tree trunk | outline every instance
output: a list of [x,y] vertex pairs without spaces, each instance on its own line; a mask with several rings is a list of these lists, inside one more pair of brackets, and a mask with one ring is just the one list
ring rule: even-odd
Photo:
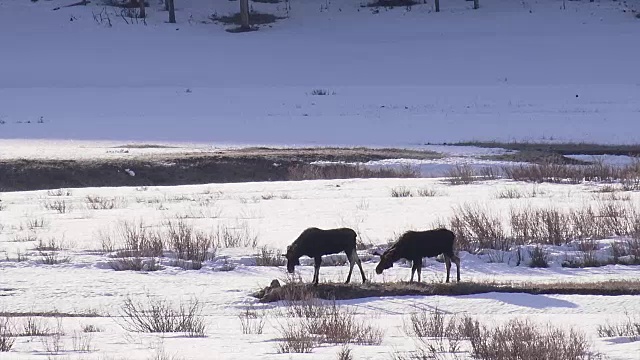
[[176,23],[175,13],[174,0],[166,0],[168,3],[169,19],[169,23]]
[[249,19],[249,7],[248,0],[240,0],[240,10],[241,28],[246,30],[250,28]]
[[138,0],[140,10],[139,11],[139,18],[146,18],[145,5],[145,4],[144,0]]
[[477,9],[479,8],[479,0],[474,0],[474,7],[472,8]]
[[435,10],[436,12],[440,12],[440,2],[439,0],[435,0]]

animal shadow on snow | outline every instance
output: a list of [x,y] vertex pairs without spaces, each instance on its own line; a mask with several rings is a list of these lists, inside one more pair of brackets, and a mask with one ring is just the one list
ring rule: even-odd
[[535,309],[556,308],[577,308],[578,306],[574,303],[566,300],[554,298],[547,295],[538,294],[540,295],[521,293],[485,293],[481,294],[468,295],[465,297],[474,298],[480,298],[500,301],[508,304]]

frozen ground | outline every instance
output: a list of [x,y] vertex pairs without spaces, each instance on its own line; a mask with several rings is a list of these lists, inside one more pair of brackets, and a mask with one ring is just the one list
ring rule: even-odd
[[[572,208],[601,201],[594,185],[534,185],[501,181],[462,186],[447,186],[439,179],[380,179],[226,184],[168,187],[71,189],[58,195],[44,191],[5,193],[0,196],[4,209],[0,213],[0,251],[4,252],[0,265],[1,286],[0,309],[10,312],[57,311],[70,313],[109,312],[113,317],[63,318],[62,358],[81,359],[148,359],[162,348],[167,353],[183,359],[211,359],[215,348],[215,359],[244,359],[259,356],[271,359],[332,359],[340,347],[322,346],[309,355],[276,354],[274,339],[279,337],[279,325],[284,319],[275,315],[276,304],[257,307],[271,312],[263,335],[242,335],[238,314],[255,300],[248,294],[267,285],[274,279],[287,280],[285,268],[255,267],[256,248],[221,249],[215,260],[205,262],[201,271],[186,270],[173,266],[170,258],[160,259],[164,269],[156,272],[113,271],[108,264],[112,259],[94,251],[100,249],[105,233],[118,240],[116,230],[123,220],[140,221],[152,228],[178,216],[197,229],[208,231],[224,226],[244,230],[258,238],[258,245],[282,250],[307,226],[329,227],[348,226],[358,230],[365,241],[382,244],[404,230],[428,228],[451,214],[454,206],[464,204],[484,204],[506,217],[511,207],[527,206]],[[354,346],[354,356],[364,359],[391,359],[391,352],[411,350],[414,344],[403,333],[403,320],[415,309],[440,309],[451,314],[470,314],[493,324],[515,317],[524,317],[561,326],[573,325],[583,330],[610,359],[638,359],[640,343],[624,338],[600,339],[596,337],[596,325],[625,320],[627,315],[640,312],[640,298],[636,296],[599,296],[490,294],[472,296],[371,298],[343,302],[354,309],[362,319],[385,328],[385,337],[381,346]],[[170,334],[163,336],[126,333],[117,322],[121,304],[127,295],[139,300],[146,294],[176,302],[197,297],[203,302],[208,328],[205,338],[194,339]],[[556,260],[549,269],[533,269],[508,263],[489,263],[487,257],[462,253],[462,281],[598,281],[610,279],[638,279],[640,267],[616,265],[586,269],[560,268],[560,260],[568,254],[567,248],[550,249]],[[3,359],[31,359],[46,355],[44,342],[35,337],[19,337],[12,352],[3,354]],[[69,263],[45,266],[28,235],[46,242],[52,239],[66,247],[58,256],[69,257]],[[376,260],[362,251],[366,275],[375,282],[409,279],[409,268],[401,264],[379,276],[374,274]],[[104,331],[91,334],[93,353],[74,352],[73,337],[86,324],[96,325]],[[392,198],[389,192],[399,185],[416,190],[427,187],[440,193],[435,197]],[[444,265],[431,259],[423,271],[423,281],[444,281]],[[495,198],[498,191],[517,188],[526,193],[535,188],[537,197],[514,200]],[[90,210],[86,199],[87,195],[116,200],[116,207],[110,210]],[[321,268],[320,279],[342,281],[346,275],[347,266],[330,266]],[[303,258],[298,271],[306,282],[313,274],[309,259]],[[64,201],[70,210],[63,214],[45,208],[56,201]],[[638,204],[640,193],[629,193],[629,204]],[[19,254],[27,259],[21,262],[14,261]],[[56,323],[48,318],[51,328]]]

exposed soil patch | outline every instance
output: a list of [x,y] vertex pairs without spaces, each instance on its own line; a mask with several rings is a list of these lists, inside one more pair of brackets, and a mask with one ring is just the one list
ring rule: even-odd
[[304,300],[312,298],[343,300],[371,297],[378,297],[412,295],[430,296],[435,295],[446,295],[453,296],[479,294],[492,292],[507,293],[582,295],[640,295],[640,281],[626,281],[622,280],[590,283],[548,283],[544,284],[483,282],[479,283],[464,282],[458,283],[410,283],[406,282],[390,283],[345,284],[339,283],[322,283],[317,286],[310,284],[290,283],[274,289],[268,288],[252,295],[259,298],[261,302],[273,302],[283,300]]
[[410,171],[396,171],[387,169],[375,170],[360,166],[342,165],[319,166],[308,164],[314,161],[329,161],[360,162],[396,158],[431,159],[441,157],[435,152],[391,149],[339,148],[275,149],[271,148],[244,148],[236,150],[227,150],[208,153],[174,154],[139,157],[132,156],[113,159],[79,160],[35,160],[21,159],[0,161],[0,191],[21,191],[75,187],[136,186],[163,186],[193,184],[316,179],[406,177],[418,176]]

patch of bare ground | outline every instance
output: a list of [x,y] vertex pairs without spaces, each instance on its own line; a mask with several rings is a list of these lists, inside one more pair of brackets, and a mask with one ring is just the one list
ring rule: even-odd
[[127,156],[119,158],[87,160],[70,159],[66,160],[43,160],[13,159],[0,161],[0,191],[24,191],[76,187],[147,186],[163,186],[214,183],[324,179],[363,178],[418,177],[417,173],[409,169],[373,169],[362,166],[338,163],[321,165],[311,164],[317,161],[353,163],[395,158],[432,159],[442,156],[437,153],[428,151],[392,149],[346,148],[328,148],[302,148],[290,149],[268,148],[249,148],[213,151],[209,153],[192,153],[145,156]]
[[412,282],[351,284],[335,283],[321,283],[316,286],[302,283],[289,283],[277,288],[270,288],[256,292],[253,296],[259,298],[261,302],[265,302],[306,300],[310,298],[316,298],[332,300],[343,300],[373,297],[404,296],[409,295],[414,296],[418,295],[427,296],[440,295],[451,296],[470,295],[494,292],[505,293],[548,294],[573,295],[605,295],[609,296],[626,295],[640,295],[640,280],[613,280],[597,282],[568,282],[546,283],[510,282],[476,282],[444,283],[420,283]]

